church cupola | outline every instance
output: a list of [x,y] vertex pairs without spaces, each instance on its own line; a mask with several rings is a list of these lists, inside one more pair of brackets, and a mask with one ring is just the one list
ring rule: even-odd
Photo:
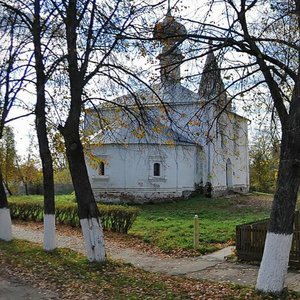
[[181,52],[178,46],[181,44],[184,39],[187,32],[185,27],[181,24],[175,20],[175,18],[171,14],[169,7],[167,14],[164,19],[160,22],[156,23],[153,33],[153,37],[161,42],[162,46],[163,46],[162,51],[157,57],[160,61],[160,67],[161,83],[176,83],[180,82],[181,77],[180,70],[180,66],[184,57]]

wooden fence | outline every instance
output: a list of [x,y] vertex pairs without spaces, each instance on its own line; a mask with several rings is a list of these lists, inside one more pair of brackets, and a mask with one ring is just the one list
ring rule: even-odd
[[[265,220],[236,226],[236,249],[238,257],[241,259],[249,261],[260,261],[262,257],[269,220],[270,219]],[[300,267],[300,211],[295,212],[294,228],[292,246],[290,254],[290,258],[289,263],[292,266]]]

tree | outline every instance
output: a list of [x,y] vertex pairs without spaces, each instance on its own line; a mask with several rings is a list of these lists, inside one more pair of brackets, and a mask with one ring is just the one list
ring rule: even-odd
[[38,160],[34,157],[28,153],[27,157],[22,159],[18,158],[16,162],[18,173],[19,180],[23,183],[26,195],[35,194],[40,194],[44,191],[41,189],[42,185],[42,180],[43,176],[42,172],[39,168],[38,164]]
[[[55,210],[54,181],[53,164],[49,144],[47,133],[46,114],[46,92],[45,87],[47,80],[47,76],[45,70],[45,54],[46,50],[42,47],[43,28],[49,26],[48,22],[50,22],[51,16],[41,21],[41,15],[43,11],[39,0],[34,0],[34,11],[33,18],[30,29],[33,39],[36,76],[36,96],[37,94],[35,111],[36,119],[36,128],[39,146],[39,150],[42,163],[43,175],[44,201],[44,249],[48,251],[56,248],[55,237]],[[48,38],[48,43],[51,43],[51,38]]]
[[9,195],[13,195],[14,185],[15,181],[16,183],[17,176],[15,163],[16,157],[16,153],[14,135],[12,130],[9,126],[5,126],[7,127],[4,127],[3,134],[2,143],[0,147],[0,160],[1,172],[3,175],[3,182],[7,191]]
[[[136,17],[135,12],[144,12],[144,4],[135,5],[130,1],[114,1],[106,2],[69,0],[63,6],[59,1],[51,0],[52,5],[56,8],[64,25],[64,30],[61,34],[61,40],[59,44],[68,46],[56,52],[66,53],[66,59],[57,74],[57,78],[64,77],[63,84],[68,87],[68,92],[62,96],[69,101],[66,106],[66,122],[60,122],[58,128],[64,139],[68,163],[79,209],[79,216],[89,260],[102,261],[106,260],[102,227],[100,221],[97,207],[88,177],[80,134],[81,115],[84,105],[96,98],[101,98],[95,92],[95,85],[103,85],[103,89],[107,89],[105,78],[122,86],[125,86],[120,74],[122,70],[126,75],[130,73],[125,66],[126,62],[120,62],[117,58],[120,53],[124,51],[122,47],[122,41],[120,37],[125,30],[136,30],[133,23]],[[63,71],[67,70],[66,75]]]
[[[93,56],[97,44],[101,42],[103,26],[96,18],[101,18],[100,8],[96,1],[82,1],[70,0],[63,7],[57,2],[52,0],[52,3],[59,13],[63,21],[65,28],[64,36],[67,44],[67,65],[70,94],[70,106],[65,124],[59,126],[59,130],[64,138],[66,152],[72,180],[78,205],[80,221],[84,237],[88,259],[91,261],[104,261],[106,257],[104,244],[103,231],[99,218],[99,213],[90,184],[85,163],[83,149],[80,137],[80,119],[84,93],[84,89],[89,81],[98,71],[101,66],[101,62],[97,64],[93,71],[89,73],[89,63]],[[107,23],[111,20],[109,17]]]
[[255,140],[250,149],[249,155],[250,157],[250,178],[251,186],[255,191],[259,191],[269,193],[274,193],[276,185],[276,181],[278,169],[280,146],[278,139],[273,139],[266,133],[262,133],[255,136]]
[[[263,257],[259,272],[256,288],[260,291],[278,293],[282,291],[287,270],[293,232],[293,218],[300,181],[300,51],[299,44],[300,22],[300,1],[264,1],[226,0],[221,4],[217,1],[210,1],[210,11],[219,11],[222,7],[224,13],[219,22],[215,21],[208,22],[209,17],[208,13],[204,22],[195,21],[193,25],[197,24],[198,30],[188,36],[193,42],[206,41],[212,41],[211,51],[221,50],[221,54],[231,50],[230,63],[228,64],[224,61],[223,71],[232,70],[231,78],[232,84],[237,86],[233,99],[240,98],[247,93],[251,99],[256,92],[249,92],[259,87],[263,94],[267,90],[270,95],[268,105],[280,121],[281,133],[280,160],[276,187]],[[233,70],[240,76],[233,77]]]
[[[26,32],[24,32],[28,38],[30,46],[33,45],[33,49],[28,49],[33,52],[34,61],[35,77],[34,81],[36,92],[36,100],[35,111],[36,121],[35,121],[41,161],[42,161],[43,177],[44,205],[44,249],[48,251],[55,249],[55,206],[53,165],[47,132],[46,109],[46,83],[49,78],[47,72],[52,69],[54,63],[49,52],[49,45],[51,45],[51,30],[55,31],[56,23],[52,23],[54,16],[47,2],[42,3],[38,0],[28,1],[15,1],[11,2],[5,1],[1,3],[6,10],[8,14],[16,14],[18,18],[18,26],[23,27],[25,24]],[[50,65],[46,66],[46,61],[50,61]],[[55,25],[50,26],[51,23]]]
[[[26,85],[24,79],[29,69],[21,63],[21,57],[26,43],[23,38],[22,31],[15,28],[16,20],[16,15],[6,16],[4,11],[0,7],[0,13],[1,17],[0,28],[1,33],[0,38],[0,55],[1,59],[0,78],[0,139],[3,139],[3,131],[6,124],[19,117],[8,118],[12,107],[19,101],[17,97],[19,93]],[[11,218],[6,194],[4,186],[2,173],[0,171],[0,239],[8,241],[12,239],[11,224]],[[0,169],[4,168],[2,165]]]

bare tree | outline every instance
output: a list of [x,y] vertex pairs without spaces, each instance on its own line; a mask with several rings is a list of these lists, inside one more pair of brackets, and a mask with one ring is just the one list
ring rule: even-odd
[[[93,261],[104,261],[106,257],[104,244],[103,231],[99,218],[99,213],[90,184],[86,168],[82,144],[80,137],[80,119],[85,92],[85,87],[91,78],[96,75],[104,60],[103,58],[95,64],[91,63],[95,56],[95,52],[103,38],[103,32],[110,21],[110,15],[102,25],[98,18],[106,18],[106,15],[101,16],[101,6],[95,1],[81,1],[71,0],[63,4],[58,1],[51,0],[52,4],[58,11],[65,28],[61,36],[62,43],[66,42],[66,68],[69,85],[69,106],[65,123],[58,126],[59,130],[64,138],[67,158],[78,205],[80,221],[84,237],[88,260]],[[91,66],[95,69],[89,72]],[[114,8],[112,14],[115,12],[116,8]]]
[[[29,78],[26,80],[34,82],[36,90],[36,103],[35,107],[36,123],[35,121],[39,147],[40,157],[42,162],[43,176],[44,202],[44,249],[48,251],[55,249],[55,206],[53,166],[47,133],[46,112],[46,85],[48,77],[46,67],[51,70],[53,63],[53,59],[51,60],[48,46],[51,45],[50,27],[52,31],[55,26],[50,26],[50,24],[54,18],[50,7],[48,7],[45,1],[43,5],[37,0],[31,0],[26,2],[20,1],[16,1],[9,3],[6,1],[0,2],[8,14],[15,14],[18,18],[18,22],[15,26],[26,28],[24,32],[28,40],[28,51],[32,51],[32,55],[34,58],[35,79]],[[46,66],[46,55],[50,65]],[[45,36],[47,31],[48,35],[47,40]],[[28,66],[31,67],[30,62],[28,62]],[[41,18],[42,14],[46,18]],[[33,45],[33,49],[29,48]]]
[[[41,15],[42,11],[40,1],[36,0],[34,2],[34,11],[31,32],[33,38],[35,62],[36,78],[36,91],[37,97],[35,110],[36,120],[36,127],[39,146],[39,150],[42,163],[43,175],[44,199],[44,249],[49,251],[56,248],[55,237],[55,205],[54,186],[53,163],[47,134],[46,111],[46,93],[45,86],[47,81],[47,77],[45,69],[45,51],[43,51],[42,40],[44,34],[43,29],[48,26],[52,16],[49,17],[45,20],[41,20]],[[49,45],[52,41],[47,41]],[[48,36],[48,39],[52,38]]]
[[[24,79],[28,69],[22,65],[20,58],[24,49],[24,39],[22,39],[22,32],[15,28],[16,20],[16,14],[6,18],[4,12],[1,8],[0,12],[1,16],[0,29],[1,31],[0,46],[1,65],[0,72],[0,139],[3,138],[4,125],[16,118],[9,119],[9,114],[12,108],[18,101],[17,94],[25,87]],[[6,240],[8,241],[12,239],[11,225],[11,221],[8,203],[5,188],[3,184],[3,177],[0,171],[0,239]]]
[[[276,191],[274,197],[269,227],[266,240],[264,253],[259,272],[256,289],[266,292],[280,293],[283,289],[285,276],[287,272],[289,254],[292,242],[294,213],[300,181],[300,50],[299,46],[300,28],[300,1],[292,1],[226,0],[221,3],[217,1],[211,1],[203,22],[188,20],[196,30],[187,36],[196,49],[199,42],[203,45],[209,41],[212,43],[211,50],[223,54],[229,61],[223,61],[223,72],[230,70],[239,76],[231,75],[231,84],[227,83],[228,93],[232,94],[232,99],[238,99],[246,95],[253,108],[254,95],[262,102],[262,94],[268,92],[270,96],[268,106],[270,113],[275,119],[278,115],[282,134],[281,139],[281,148],[279,168]],[[214,17],[209,23],[210,14],[217,14],[222,10],[219,23]],[[256,90],[261,91],[255,94]],[[198,54],[198,59],[202,56]],[[235,86],[235,91],[231,88]]]
[[[97,85],[102,85],[103,89],[107,89],[106,80],[113,82],[117,85],[129,88],[122,77],[122,74],[134,76],[126,66],[126,60],[118,60],[118,56],[126,51],[121,35],[126,31],[138,31],[134,23],[135,18],[152,7],[142,3],[136,5],[130,1],[83,1],[71,0],[63,4],[59,1],[51,0],[52,5],[56,8],[64,25],[64,31],[61,32],[59,45],[64,45],[57,52],[66,54],[66,60],[60,65],[55,74],[57,83],[59,77],[66,89],[62,96],[69,101],[65,104],[66,120],[59,122],[58,128],[64,138],[67,157],[79,210],[79,216],[84,236],[87,253],[89,260],[104,261],[105,257],[103,234],[97,207],[88,176],[80,134],[81,116],[82,110],[85,105],[93,103],[95,99],[106,101],[108,99],[101,99],[97,93]],[[142,108],[139,105],[139,117],[143,119]],[[100,121],[106,122],[99,113]]]

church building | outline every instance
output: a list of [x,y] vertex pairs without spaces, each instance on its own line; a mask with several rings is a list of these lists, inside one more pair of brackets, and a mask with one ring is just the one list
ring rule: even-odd
[[195,93],[181,84],[180,66],[184,58],[179,47],[187,30],[168,12],[163,21],[156,24],[154,30],[154,38],[161,42],[162,50],[158,57],[160,64],[160,82],[147,91],[137,91],[135,95],[125,95],[102,105],[96,110],[87,111],[85,119],[85,129],[92,137],[93,144],[86,152],[86,159],[91,184],[96,197],[106,202],[139,202],[159,201],[188,196],[195,192],[202,192],[210,196],[220,196],[233,192],[246,193],[249,187],[249,168],[247,126],[248,120],[233,111],[225,90],[216,58],[212,50],[207,56],[199,86],[199,91]]

